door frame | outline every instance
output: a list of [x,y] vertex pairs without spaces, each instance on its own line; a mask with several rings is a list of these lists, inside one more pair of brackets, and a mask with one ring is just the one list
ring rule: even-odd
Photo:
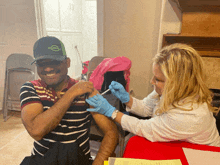
[[44,0],[34,0],[35,8],[36,25],[37,27],[37,35],[38,39],[42,37],[46,36],[45,18],[44,17],[43,12],[44,14],[43,1]]

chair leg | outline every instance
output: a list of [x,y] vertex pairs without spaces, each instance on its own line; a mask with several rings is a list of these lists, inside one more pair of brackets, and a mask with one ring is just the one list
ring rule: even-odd
[[5,123],[7,120],[7,105],[6,101],[2,104],[4,104],[3,107],[3,116]]
[[4,117],[3,115],[4,119],[4,123],[5,122],[11,117],[8,115],[8,105],[6,100],[4,104],[4,109],[3,113]]
[[125,141],[123,137],[120,148],[120,157],[123,157],[124,149],[124,143]]
[[122,135],[118,135],[120,136],[119,141],[119,157],[122,157],[123,156],[124,148],[125,141],[125,137],[122,136]]
[[[8,95],[8,91],[7,87],[8,89],[7,81],[7,77],[6,75],[5,82],[5,86],[3,100],[3,109],[2,107],[3,114],[3,118],[6,123],[7,120],[7,115],[8,111],[7,102]],[[7,76],[7,71],[6,74]]]

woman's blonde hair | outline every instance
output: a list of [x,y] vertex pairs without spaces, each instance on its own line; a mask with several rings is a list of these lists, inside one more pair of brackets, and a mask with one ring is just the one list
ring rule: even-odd
[[192,107],[188,109],[181,108],[182,105],[186,103],[191,103],[192,106],[195,102],[202,103],[206,102],[208,106],[210,111],[217,113],[217,108],[212,107],[211,103],[212,99],[212,94],[204,82],[204,77],[203,64],[202,59],[198,52],[190,46],[185,44],[176,43],[162,48],[161,51],[154,57],[153,61],[160,66],[163,73],[166,78],[166,80],[159,106],[158,110],[156,112],[157,114],[161,114],[169,110],[171,105],[175,108],[179,108],[183,110],[192,110]]

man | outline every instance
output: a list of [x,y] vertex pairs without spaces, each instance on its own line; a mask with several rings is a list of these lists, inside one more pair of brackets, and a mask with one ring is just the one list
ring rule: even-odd
[[[89,105],[85,103],[85,96],[88,95],[91,97],[98,93],[94,88],[92,82],[78,82],[71,78],[67,75],[70,64],[70,60],[66,55],[65,49],[63,44],[59,39],[50,36],[40,38],[35,44],[33,52],[35,59],[33,63],[36,63],[37,67],[37,72],[40,78],[41,79],[25,83],[21,88],[20,97],[22,112],[21,110],[22,121],[30,136],[35,139],[31,157],[27,157],[23,160],[23,164],[47,164],[56,165],[63,164],[67,165],[72,164],[81,164],[85,165],[89,164],[98,165],[103,165],[104,161],[113,154],[118,141],[118,135],[117,126],[108,118],[97,113],[90,113],[86,111]],[[90,123],[93,116],[96,123],[101,129],[103,131],[104,135],[99,151],[93,163],[90,159],[89,137]]]

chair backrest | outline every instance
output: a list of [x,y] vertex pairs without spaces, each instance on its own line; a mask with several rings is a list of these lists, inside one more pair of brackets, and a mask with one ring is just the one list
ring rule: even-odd
[[93,69],[94,71],[96,67],[106,58],[107,58],[109,57],[96,56],[92,58],[89,62],[87,74],[87,79],[88,81],[93,71]]
[[36,69],[35,65],[31,65],[31,63],[34,60],[32,56],[25,54],[12,54],[7,58],[6,62],[6,66],[5,83],[5,88],[7,88],[7,96],[6,100],[10,99],[11,100],[19,100],[20,87],[27,81],[30,81],[35,79],[36,75]]
[[19,99],[20,89],[23,84],[28,81],[34,80],[35,79],[35,75],[34,72],[33,72],[29,70],[10,70],[10,72],[8,72],[8,76],[7,80],[8,79],[7,83],[8,89],[8,98],[9,96],[11,100],[17,100]]
[[34,73],[36,68],[35,65],[31,65],[31,64],[33,61],[34,60],[32,56],[25,54],[20,54],[17,53],[9,55],[6,61],[6,70],[17,68],[23,68],[32,70]]

